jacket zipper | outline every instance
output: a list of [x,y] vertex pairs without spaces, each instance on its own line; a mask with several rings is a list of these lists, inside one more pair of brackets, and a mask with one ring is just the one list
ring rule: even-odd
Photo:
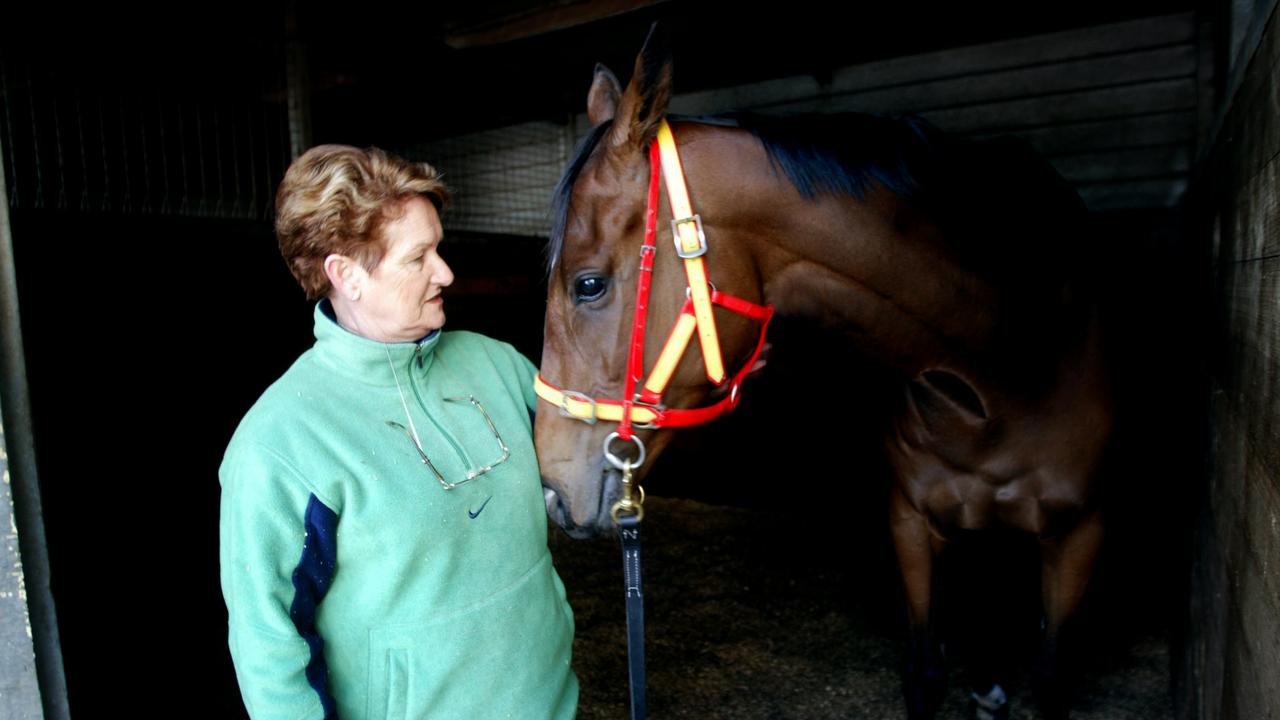
[[439,434],[446,439],[456,454],[461,459],[464,473],[469,472],[473,466],[469,455],[453,435],[447,431],[428,408],[419,390],[414,371],[413,365],[421,366],[421,346],[414,349],[414,356],[411,360],[407,369],[410,387],[418,406],[423,414],[436,429]]

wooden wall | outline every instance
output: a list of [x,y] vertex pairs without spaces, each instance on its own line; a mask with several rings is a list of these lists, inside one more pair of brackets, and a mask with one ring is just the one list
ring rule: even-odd
[[[970,138],[1012,133],[1025,138],[1074,183],[1092,210],[1174,207],[1186,191],[1197,135],[1204,124],[1203,89],[1210,79],[1205,40],[1193,13],[1182,13],[890,59],[838,69],[827,79],[804,75],[674,96],[671,110],[681,114],[705,114],[737,110],[773,113],[850,111],[921,115],[944,129]],[[442,169],[457,192],[458,203],[444,220],[449,230],[544,237],[550,226],[545,212],[551,192],[576,143],[590,127],[584,113],[565,124],[533,122],[396,149],[408,157],[426,159]],[[676,91],[680,89],[680,48],[676,48]],[[625,83],[630,68],[612,68]]]
[[1255,19],[1264,30],[1253,54],[1243,53],[1233,79],[1234,93],[1223,115],[1209,157],[1205,187],[1193,193],[1202,212],[1206,262],[1212,256],[1213,313],[1210,320],[1211,434],[1207,483],[1199,503],[1191,585],[1191,603],[1182,658],[1174,668],[1180,717],[1206,720],[1280,718],[1280,252],[1280,58],[1280,34],[1274,2],[1269,11]]
[[1185,190],[1199,114],[1198,91],[1208,69],[1193,13],[1183,13],[891,59],[842,69],[825,82],[806,76],[677,97],[671,110],[692,115],[734,108],[766,112],[860,112],[919,115],[950,132],[970,138],[1012,133],[1026,139],[1074,183],[1092,210],[1176,205]]

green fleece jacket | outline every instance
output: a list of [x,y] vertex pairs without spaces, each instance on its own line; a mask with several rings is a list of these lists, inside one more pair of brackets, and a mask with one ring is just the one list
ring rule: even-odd
[[[245,705],[253,719],[360,718],[530,719],[573,718],[579,687],[570,666],[573,618],[547,548],[545,509],[531,433],[533,365],[510,346],[469,332],[438,332],[419,343],[384,344],[364,339],[337,326],[323,300],[315,311],[315,344],[255,403],[234,434],[221,467],[221,582],[229,613],[229,643]],[[404,427],[415,427],[426,455],[452,484],[502,457],[502,448],[483,415],[469,400],[446,400],[471,395],[481,403],[510,452],[510,458],[474,480],[447,491],[426,465]]]

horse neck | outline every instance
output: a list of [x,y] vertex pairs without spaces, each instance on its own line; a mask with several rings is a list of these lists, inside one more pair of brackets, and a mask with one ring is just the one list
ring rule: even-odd
[[[910,375],[941,364],[955,365],[986,342],[992,332],[990,314],[977,310],[995,302],[990,288],[946,256],[938,228],[889,191],[876,187],[864,198],[824,196],[805,198],[772,166],[764,150],[753,138],[723,132],[715,134],[726,146],[717,148],[715,143],[692,147],[730,160],[713,172],[704,171],[707,183],[720,184],[714,200],[735,209],[718,220],[751,258],[763,300],[773,305],[780,315],[804,318],[849,334],[868,354]],[[691,187],[700,172],[688,163]]]

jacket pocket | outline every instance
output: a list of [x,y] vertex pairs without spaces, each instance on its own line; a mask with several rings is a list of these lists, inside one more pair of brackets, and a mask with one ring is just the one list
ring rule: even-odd
[[408,699],[410,695],[410,658],[409,651],[405,649],[389,649],[386,653],[385,677],[387,678],[385,704],[387,720],[406,720],[408,713]]
[[466,607],[423,622],[393,623],[370,629],[368,720],[461,720],[497,718],[539,720],[572,718],[578,687],[571,669],[573,619],[548,553],[516,581]]

